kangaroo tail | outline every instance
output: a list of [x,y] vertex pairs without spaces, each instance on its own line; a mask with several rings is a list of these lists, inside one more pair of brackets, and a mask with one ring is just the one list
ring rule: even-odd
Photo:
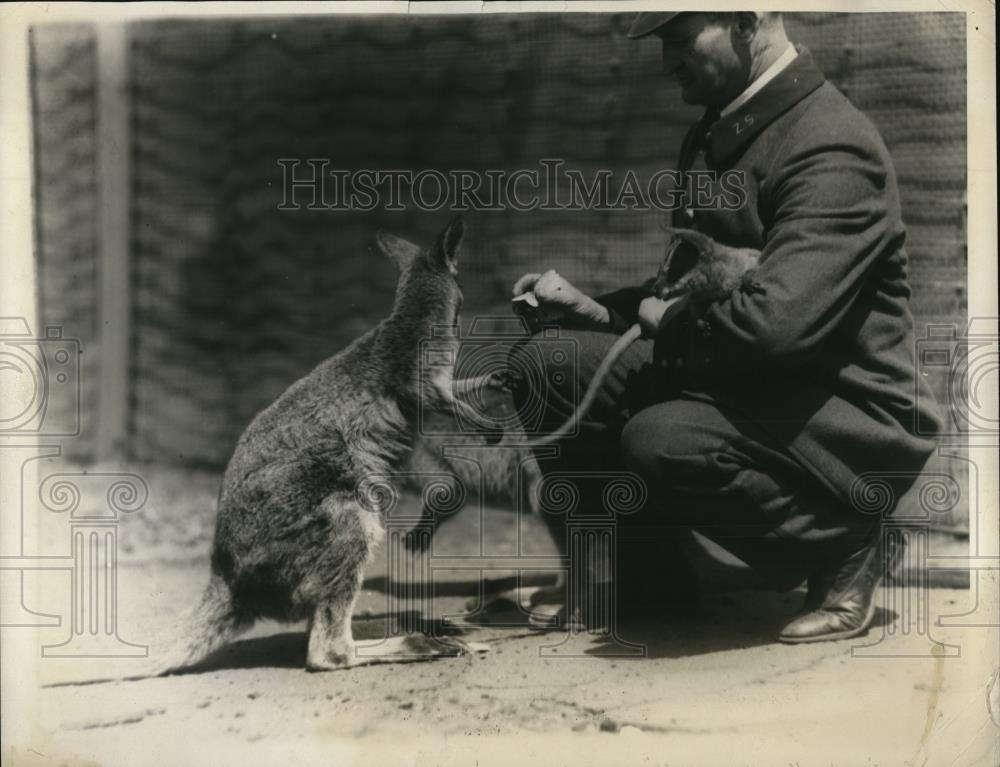
[[638,323],[631,327],[615,341],[605,356],[591,380],[585,393],[579,405],[573,414],[552,433],[525,443],[524,447],[537,447],[547,445],[575,431],[580,421],[586,416],[594,402],[598,392],[607,376],[624,352],[637,340],[641,337],[642,331]]
[[149,676],[163,676],[197,664],[230,641],[234,636],[249,627],[250,621],[239,612],[224,581],[214,573],[199,602],[184,619],[176,642],[149,674]]
[[239,612],[233,604],[227,587],[220,577],[213,574],[210,582],[198,603],[181,622],[175,644],[152,669],[137,675],[52,683],[44,687],[80,686],[122,681],[135,681],[168,675],[196,664],[221,647],[239,633],[248,628],[252,621]]

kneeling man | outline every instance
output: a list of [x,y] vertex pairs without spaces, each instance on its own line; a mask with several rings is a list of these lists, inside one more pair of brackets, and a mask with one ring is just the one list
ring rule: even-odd
[[[851,501],[864,491],[864,475],[879,472],[896,483],[896,498],[912,483],[934,448],[933,438],[915,433],[919,406],[921,423],[939,423],[926,384],[915,375],[907,266],[898,190],[890,157],[874,126],[818,71],[808,52],[788,41],[779,13],[642,13],[633,22],[630,37],[659,37],[665,72],[678,78],[684,101],[706,107],[705,115],[689,132],[681,149],[680,170],[742,171],[747,203],[737,210],[679,210],[673,224],[699,230],[723,244],[762,252],[754,278],[722,300],[667,305],[638,286],[591,299],[553,271],[523,275],[512,292],[533,291],[544,309],[559,309],[579,344],[580,377],[567,370],[566,384],[582,389],[616,336],[638,320],[647,333],[616,367],[578,436],[561,441],[560,459],[542,461],[543,470],[605,470],[619,465],[643,476],[653,500],[636,520],[621,520],[622,546],[643,547],[677,527],[696,530],[726,548],[784,589],[809,581],[804,611],[779,631],[782,642],[809,642],[846,638],[866,632],[875,612],[874,594],[885,569],[879,517],[864,513]],[[554,427],[567,417],[579,391],[546,392],[546,423]],[[660,584],[646,578],[647,603],[655,604]],[[539,392],[517,390],[522,406]]]

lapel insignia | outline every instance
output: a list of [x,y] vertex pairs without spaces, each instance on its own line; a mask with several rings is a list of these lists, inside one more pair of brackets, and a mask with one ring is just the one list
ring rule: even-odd
[[823,84],[826,79],[815,65],[809,52],[804,48],[799,48],[799,55],[789,66],[766,85],[745,104],[714,126],[710,133],[710,150],[708,154],[715,166],[724,164],[733,156],[751,142],[753,138],[769,124]]

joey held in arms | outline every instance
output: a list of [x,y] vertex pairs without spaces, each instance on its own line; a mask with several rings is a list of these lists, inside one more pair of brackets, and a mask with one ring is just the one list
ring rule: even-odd
[[[726,246],[695,230],[663,227],[671,238],[657,276],[650,286],[650,297],[668,304],[656,318],[656,327],[636,323],[617,339],[605,356],[591,380],[577,409],[563,424],[550,434],[527,443],[531,447],[549,444],[575,431],[578,423],[589,411],[605,379],[623,353],[643,335],[653,335],[657,327],[672,317],[681,299],[688,296],[700,302],[708,302],[724,298],[737,289],[757,289],[751,278],[761,256],[758,250]],[[549,297],[543,294],[542,299],[533,290],[514,297],[514,302],[521,312],[532,315],[541,323],[551,321],[559,316],[543,305]],[[601,308],[593,300],[581,294],[573,303],[574,312],[578,309],[584,318],[596,322]],[[547,273],[535,281],[545,287],[545,278],[554,273]],[[556,291],[564,290],[563,285],[553,280]],[[523,277],[515,288],[525,282]]]

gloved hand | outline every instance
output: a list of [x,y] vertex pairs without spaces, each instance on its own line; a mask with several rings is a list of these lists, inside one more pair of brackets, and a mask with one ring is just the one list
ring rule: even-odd
[[[522,276],[515,284],[512,290],[514,312],[526,318],[534,328],[551,321],[563,326],[587,329],[605,328],[611,323],[607,309],[580,291],[554,270],[543,273],[529,273]],[[529,292],[538,306],[533,306],[530,295],[523,300],[517,300]]]
[[638,311],[638,320],[644,338],[654,338],[662,326],[682,310],[682,302],[686,300],[686,296],[677,296],[666,299],[661,299],[655,296],[644,298],[640,303]]

